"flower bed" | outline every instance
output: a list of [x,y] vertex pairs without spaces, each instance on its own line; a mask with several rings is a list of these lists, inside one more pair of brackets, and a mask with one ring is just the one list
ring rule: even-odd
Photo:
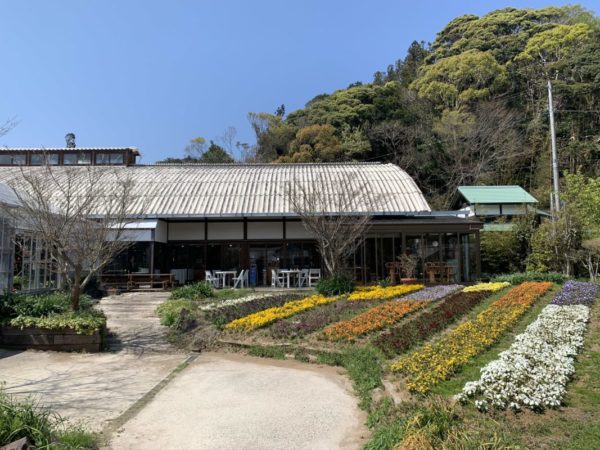
[[370,304],[363,302],[351,302],[345,299],[342,299],[336,302],[314,308],[289,319],[276,322],[271,328],[271,336],[277,339],[301,337],[320,329],[327,325],[339,321],[341,316],[354,312],[358,313],[370,307]]
[[560,292],[555,297],[551,303],[558,305],[584,305],[591,306],[599,295],[600,291],[600,285],[589,283],[570,280],[566,282]]
[[304,296],[300,294],[283,294],[283,295],[260,297],[247,301],[231,303],[220,307],[205,311],[207,318],[216,325],[221,327],[228,323],[238,319],[266,309],[280,306],[290,301],[303,298]]
[[574,358],[584,341],[583,337],[589,315],[589,307],[582,305],[571,305],[567,306],[547,305],[536,321],[529,325],[525,332],[517,336],[511,347],[499,355],[499,359],[493,361],[481,369],[481,377],[479,381],[466,383],[462,393],[457,396],[458,400],[465,402],[469,397],[481,397],[475,402],[479,410],[487,410],[490,405],[502,409],[509,407],[515,410],[525,407],[538,411],[559,406],[566,392],[566,384],[574,372]]
[[282,306],[266,309],[244,317],[240,318],[228,323],[225,327],[225,329],[250,331],[267,325],[277,320],[288,317],[298,313],[318,306],[337,301],[338,297],[326,297],[319,295],[314,295],[300,300],[285,302]]
[[502,409],[509,407],[517,411],[524,407],[539,411],[560,406],[566,392],[566,385],[574,372],[574,359],[584,342],[584,334],[589,316],[589,307],[596,299],[600,290],[600,286],[589,283],[568,281],[550,304],[544,308],[536,320],[521,334],[516,337],[515,341],[507,351],[500,353],[499,358],[481,369],[481,376],[478,381],[466,383],[461,394],[457,395],[458,400],[465,402],[471,397],[478,397],[475,403],[479,410],[487,410],[489,406]]
[[468,286],[463,289],[463,292],[473,292],[484,291],[493,292],[498,291],[502,289],[511,285],[509,282],[490,282],[488,283],[480,283],[472,286]]
[[422,313],[407,323],[384,332],[374,340],[374,344],[384,352],[389,357],[404,352],[417,343],[431,336],[435,333],[444,329],[451,323],[465,314],[486,297],[487,293],[483,292],[456,292],[435,304],[431,310]]
[[434,301],[439,300],[452,294],[464,288],[462,285],[454,284],[452,285],[445,285],[433,286],[427,287],[421,290],[411,293],[407,295],[402,298],[404,300],[415,300]]
[[348,296],[348,300],[353,301],[385,300],[401,296],[424,288],[424,285],[420,284],[415,284],[411,285],[401,285],[385,287],[377,286],[368,290],[356,290]]
[[492,304],[475,318],[460,325],[450,333],[436,341],[400,359],[391,366],[392,370],[401,372],[406,375],[406,385],[412,391],[420,393],[426,393],[434,386],[446,379],[458,368],[462,365],[497,341],[501,335],[514,325],[521,316],[534,302],[551,288],[552,283],[546,282],[528,282],[512,289]]
[[341,340],[353,341],[355,337],[374,331],[381,329],[389,325],[395,324],[408,314],[426,305],[425,301],[389,301],[373,308],[349,320],[341,322],[328,326],[323,332],[323,338],[334,341]]

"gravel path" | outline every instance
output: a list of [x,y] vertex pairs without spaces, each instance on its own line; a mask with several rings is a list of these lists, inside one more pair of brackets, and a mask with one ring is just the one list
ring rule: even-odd
[[367,435],[364,425],[366,418],[358,408],[347,379],[338,374],[334,368],[310,365],[289,361],[276,361],[237,355],[203,354],[181,373],[141,410],[139,414],[124,425],[113,438],[110,448],[117,450],[187,449],[234,449],[288,450],[299,449],[324,450],[361,448]]

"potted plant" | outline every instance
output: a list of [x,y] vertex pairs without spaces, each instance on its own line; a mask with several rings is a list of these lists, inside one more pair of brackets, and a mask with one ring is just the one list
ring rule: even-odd
[[401,282],[405,284],[415,283],[417,281],[415,277],[416,267],[417,269],[418,260],[415,256],[403,254],[397,258],[401,261],[400,262],[402,267],[402,275]]

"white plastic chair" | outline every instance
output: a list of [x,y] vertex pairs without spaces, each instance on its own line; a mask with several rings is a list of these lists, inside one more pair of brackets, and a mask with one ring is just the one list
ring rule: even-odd
[[272,269],[271,272],[271,276],[272,280],[271,283],[271,287],[284,287],[285,283],[285,276],[277,271]]
[[211,271],[207,270],[205,272],[205,280],[209,283],[214,287],[218,287],[219,281],[218,277],[215,277],[212,273]]
[[321,269],[311,269],[309,270],[308,279],[308,286],[311,287],[318,282],[321,278]]
[[239,287],[243,288],[248,286],[248,271],[244,269],[242,269],[237,277],[233,277],[234,284],[233,287],[235,289]]
[[310,272],[309,269],[301,269],[301,270],[298,276],[298,287],[305,287],[309,286],[309,276]]

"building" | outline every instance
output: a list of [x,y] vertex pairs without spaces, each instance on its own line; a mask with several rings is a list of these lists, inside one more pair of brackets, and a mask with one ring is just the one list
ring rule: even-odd
[[[395,261],[403,252],[418,257],[418,277],[425,278],[426,263],[445,264],[452,268],[452,277],[457,281],[471,281],[479,278],[479,234],[482,224],[475,220],[460,217],[453,213],[432,211],[414,181],[400,168],[392,164],[369,163],[154,165],[130,164],[125,156],[121,164],[107,165],[98,164],[96,170],[104,171],[103,182],[114,183],[121,177],[128,176],[134,181],[134,201],[130,208],[137,221],[128,225],[128,239],[135,243],[106,269],[113,272],[167,273],[174,271],[182,281],[203,280],[205,270],[256,268],[258,285],[269,283],[270,268],[320,268],[321,264],[314,237],[309,234],[291,207],[286,193],[292,182],[327,194],[331,199],[351,184],[364,189],[377,208],[371,212],[373,219],[364,241],[350,262],[358,281],[370,282],[387,277],[385,263]],[[63,163],[52,169],[58,174],[64,170],[74,170],[64,165],[65,154],[73,152],[73,148],[52,149]],[[0,166],[0,182],[19,175],[22,168]],[[82,161],[94,161],[100,149],[79,149]],[[24,149],[11,149],[1,152],[13,155],[23,153]],[[27,150],[32,153],[20,160],[28,162],[38,150]],[[330,214],[342,214],[346,212],[332,210]],[[41,170],[33,167],[24,170]],[[121,149],[124,155],[129,149]]]
[[[501,231],[511,229],[512,218],[524,216],[528,214],[543,215],[548,215],[537,209],[538,200],[521,187],[516,185],[508,186],[462,186],[458,188],[457,197],[454,205],[467,217],[472,217],[484,222],[484,231]],[[506,223],[496,223],[500,219]]]

